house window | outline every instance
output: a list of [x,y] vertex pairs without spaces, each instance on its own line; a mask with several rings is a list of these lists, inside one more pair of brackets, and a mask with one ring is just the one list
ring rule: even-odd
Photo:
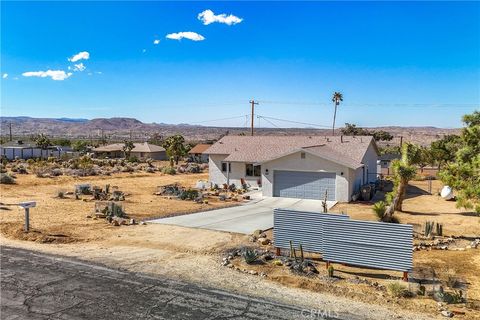
[[305,152],[301,152],[301,159],[305,159],[306,157],[306,156]]
[[[222,162],[221,164],[222,172],[227,172],[227,164],[226,162]],[[231,172],[231,163],[228,163],[229,168],[229,172]]]
[[246,176],[252,177],[260,177],[261,175],[261,167],[260,165],[246,164]]

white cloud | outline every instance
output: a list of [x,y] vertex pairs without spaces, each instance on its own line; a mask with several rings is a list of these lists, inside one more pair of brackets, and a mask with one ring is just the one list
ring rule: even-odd
[[142,49],[142,53],[146,53],[147,50],[146,49]]
[[204,25],[208,25],[215,22],[222,23],[229,25],[233,25],[239,23],[243,21],[243,19],[238,17],[231,14],[227,16],[228,15],[224,14],[215,15],[213,11],[208,9],[198,14],[197,18],[202,21]]
[[158,45],[160,42],[160,40],[159,39],[155,39],[153,42],[154,45]]
[[84,59],[84,60],[88,60],[90,56],[89,52],[84,51],[76,54],[70,58],[68,60],[72,62],[76,62],[76,61]]
[[61,70],[48,70],[46,71],[38,71],[24,72],[22,75],[25,77],[39,77],[43,78],[47,77],[51,77],[52,80],[64,80],[68,78],[73,74],[71,73],[66,73],[65,71]]
[[185,32],[181,32],[168,34],[167,33],[166,38],[176,40],[180,40],[184,38],[187,39],[194,41],[201,41],[205,39],[203,36],[197,33],[189,31]]
[[4,79],[8,78],[8,74],[6,73],[5,72],[2,76],[3,80]]
[[78,63],[80,64],[74,64],[74,66],[73,70],[76,71],[80,71],[80,72],[85,70],[86,68],[83,63]]

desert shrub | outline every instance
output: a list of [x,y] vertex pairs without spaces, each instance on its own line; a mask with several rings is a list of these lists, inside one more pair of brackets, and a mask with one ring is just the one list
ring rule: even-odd
[[387,204],[383,201],[379,201],[374,204],[372,208],[373,211],[377,217],[379,221],[382,221],[386,210]]
[[123,167],[121,171],[124,172],[134,172],[134,171],[133,167],[132,167],[128,165],[124,167]]
[[392,282],[387,285],[387,288],[390,294],[394,297],[398,298],[402,297],[406,297],[410,296],[410,292],[408,291],[407,287],[399,282]]
[[131,156],[126,160],[129,162],[134,163],[138,163],[139,161],[138,157],[136,156]]
[[200,173],[201,171],[200,167],[196,164],[189,164],[186,169],[186,172],[193,173]]
[[251,264],[255,262],[258,259],[259,255],[257,251],[253,249],[249,249],[247,247],[244,251],[243,249],[242,255],[244,259],[247,264]]
[[6,168],[4,164],[0,164],[0,173],[6,173],[7,172]]
[[63,175],[63,174],[62,170],[58,168],[55,168],[51,170],[50,173],[51,176],[58,176]]
[[0,173],[0,183],[3,184],[14,184],[16,183],[15,178],[5,173]]
[[29,159],[26,161],[28,165],[33,165],[35,162],[35,160],[30,158],[31,159]]
[[155,172],[155,168],[153,167],[147,167],[146,166],[145,171],[149,173],[154,173]]
[[198,190],[193,189],[189,189],[184,191],[179,195],[179,197],[180,199],[185,200],[194,200],[194,199],[198,198],[199,194]]
[[170,166],[167,166],[162,168],[162,173],[167,174],[173,175],[176,174],[176,170],[175,168]]
[[57,160],[56,159],[55,157],[48,157],[47,160],[47,162],[52,163],[53,163]]
[[447,303],[448,304],[456,304],[465,302],[465,298],[463,296],[463,292],[460,290],[452,292],[445,292],[442,290],[435,292],[434,296],[435,300]]
[[23,165],[19,165],[17,168],[17,173],[22,174],[27,174],[28,172],[25,166]]
[[57,193],[57,197],[61,199],[65,198],[65,192],[63,191],[58,191]]

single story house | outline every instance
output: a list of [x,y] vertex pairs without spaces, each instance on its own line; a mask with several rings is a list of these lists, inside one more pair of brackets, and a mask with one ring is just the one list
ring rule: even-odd
[[[145,159],[150,158],[156,160],[167,160],[166,150],[162,147],[146,142],[142,143],[134,143],[134,148],[130,151],[130,156],[134,156],[140,159]],[[92,150],[96,156],[102,157],[117,158],[121,158],[125,156],[123,149],[125,143],[116,143],[112,144],[95,148]]]
[[210,144],[198,144],[192,148],[188,153],[190,159],[195,162],[202,163],[208,163],[208,154],[203,153],[212,145]]
[[389,175],[393,174],[391,166],[393,160],[400,159],[402,155],[393,153],[388,153],[390,154],[384,154],[379,156],[378,163],[378,168],[377,170],[379,174],[385,175]]
[[1,156],[9,160],[20,159],[46,159],[50,157],[59,158],[63,156],[74,156],[75,154],[70,147],[55,146],[51,146],[45,149],[40,148],[36,144],[32,143],[26,143],[20,140],[10,142],[0,145],[0,156]]
[[252,187],[257,187],[262,189],[263,196],[272,197],[283,197],[307,199],[324,199],[326,192],[328,200],[347,202],[351,200],[353,194],[357,192],[363,184],[374,182],[377,178],[377,161],[379,153],[374,139],[370,136],[225,136],[205,151],[209,156],[209,179],[212,184],[220,185],[233,183],[240,188],[242,181]]

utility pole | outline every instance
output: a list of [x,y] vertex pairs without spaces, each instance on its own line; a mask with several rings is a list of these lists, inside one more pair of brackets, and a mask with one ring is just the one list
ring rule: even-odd
[[260,104],[253,99],[251,101],[250,99],[251,107],[251,136],[255,135],[254,134],[254,111],[255,105],[256,105]]
[[9,141],[12,141],[13,140],[12,135],[12,124],[10,121],[9,126]]

